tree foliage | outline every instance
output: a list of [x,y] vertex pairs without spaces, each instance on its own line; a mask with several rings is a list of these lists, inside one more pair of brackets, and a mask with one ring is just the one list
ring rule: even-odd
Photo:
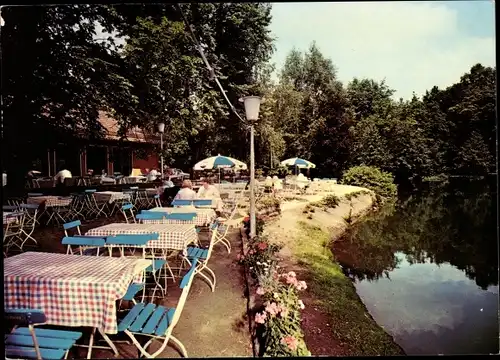
[[[233,113],[232,106],[243,116],[243,108],[238,100],[241,96],[255,94],[263,96],[260,121],[256,126],[256,161],[273,169],[285,158],[298,156],[317,164],[316,176],[339,176],[350,167],[360,165],[374,166],[393,174],[398,183],[441,174],[456,175],[487,174],[495,171],[496,69],[476,64],[455,84],[445,89],[432,88],[420,99],[415,96],[409,101],[393,100],[394,91],[383,81],[357,77],[345,85],[338,80],[336,66],[314,43],[304,53],[294,48],[288,55],[276,81],[271,77],[274,67],[269,62],[273,49],[273,40],[270,33],[271,5],[266,3],[195,3],[190,4],[114,5],[81,5],[2,8],[6,26],[1,28],[3,84],[4,166],[10,172],[24,173],[29,169],[33,153],[44,150],[60,142],[75,142],[75,136],[94,139],[102,137],[103,129],[98,120],[98,112],[104,110],[119,122],[121,135],[125,136],[126,130],[137,126],[154,133],[159,122],[166,123],[166,160],[186,169],[201,158],[219,153],[248,161],[248,127]],[[199,55],[191,31],[196,35],[224,89],[231,105],[227,103]],[[124,44],[119,44],[114,36],[97,39],[99,27],[123,39]],[[17,146],[21,137],[26,147]]]

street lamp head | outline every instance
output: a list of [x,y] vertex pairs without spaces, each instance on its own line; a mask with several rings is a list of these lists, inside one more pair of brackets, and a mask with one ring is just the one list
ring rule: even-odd
[[260,105],[262,100],[261,97],[255,96],[245,96],[247,97],[240,98],[239,101],[244,103],[244,104],[246,115],[247,120],[252,121],[254,121],[258,120],[259,113],[260,109]]
[[159,123],[158,126],[158,130],[160,133],[164,133],[165,127],[165,123],[161,122],[163,123]]

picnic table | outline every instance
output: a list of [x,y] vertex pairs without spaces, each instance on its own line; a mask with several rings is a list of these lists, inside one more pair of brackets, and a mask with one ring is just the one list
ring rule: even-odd
[[73,255],[37,252],[27,252],[4,259],[4,294],[5,308],[33,308],[43,310],[46,315],[48,324],[72,327],[92,327],[109,334],[117,334],[116,301],[124,296],[130,283],[142,281],[143,270],[151,264],[151,260],[128,258],[120,258]]
[[215,211],[210,208],[179,207],[156,207],[149,210],[149,211],[171,213],[196,213],[196,217],[192,221],[176,220],[142,220],[146,224],[193,224],[197,226],[206,226],[210,224],[217,217]]
[[29,204],[35,204],[39,205],[44,204],[46,208],[55,207],[65,206],[69,206],[72,200],[71,197],[47,196],[39,196],[35,197],[28,197],[27,202]]
[[149,241],[146,246],[147,248],[174,250],[185,251],[188,245],[192,243],[197,243],[198,239],[198,236],[194,225],[190,224],[139,224],[113,223],[107,225],[95,228],[88,231],[85,235],[94,236],[110,236],[122,234],[136,234],[159,233],[159,239]]
[[94,196],[97,202],[107,202],[111,204],[112,203],[118,200],[130,200],[130,194],[126,194],[122,192],[108,191],[100,191],[94,193]]

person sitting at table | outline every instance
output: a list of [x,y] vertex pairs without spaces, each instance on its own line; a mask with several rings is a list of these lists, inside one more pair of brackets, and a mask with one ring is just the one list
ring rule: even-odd
[[174,198],[174,200],[192,200],[196,199],[197,195],[195,191],[193,190],[192,189],[192,184],[190,180],[184,180],[181,188],[178,192]]
[[153,168],[153,169],[150,170],[147,176],[147,180],[148,182],[152,182],[155,181],[160,174],[160,172]]
[[220,193],[216,186],[213,185],[210,179],[206,178],[203,181],[201,186],[198,191],[198,199],[212,199],[216,213],[218,216],[223,209],[223,202],[221,199]]
[[218,189],[212,184],[210,179],[206,178],[202,181],[202,186],[199,188],[198,193],[198,199],[216,199],[220,198],[220,194]]
[[65,178],[72,178],[72,175],[70,171],[66,169],[62,168],[61,169],[54,177],[54,181],[56,182],[56,187],[60,187],[64,185],[64,182]]

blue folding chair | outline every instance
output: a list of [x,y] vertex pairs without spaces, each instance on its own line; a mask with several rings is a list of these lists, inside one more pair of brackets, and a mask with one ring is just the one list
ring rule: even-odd
[[196,218],[197,214],[195,213],[171,213],[166,215],[166,219],[169,220],[192,221]]
[[[127,203],[121,207],[121,211],[125,218],[127,224],[128,223],[136,223],[136,221],[133,210],[133,204],[129,203]],[[128,215],[127,213],[128,211]]]
[[[191,287],[194,276],[196,272],[198,261],[194,259],[189,270],[184,276],[180,284],[180,288],[182,292],[175,308],[167,308],[160,305],[158,306],[152,303],[146,304],[142,302],[138,303],[132,308],[118,325],[118,332],[123,332],[128,335],[143,357],[154,358],[162,353],[170,340],[176,345],[184,357],[188,357],[187,351],[182,343],[171,334],[173,330],[180,318],[183,308]],[[156,341],[153,340],[162,341],[160,346],[154,353],[148,352],[148,347]],[[136,339],[135,335],[151,337],[144,345]]]
[[211,200],[213,199],[196,199],[198,200],[193,200],[193,205],[196,207],[204,207],[211,206],[213,201]]
[[171,204],[173,206],[191,206],[193,204],[193,200],[184,200],[174,199]]
[[5,357],[11,359],[36,359],[40,360],[53,359],[62,359],[67,357],[68,352],[78,339],[82,336],[81,332],[35,328],[35,325],[44,324],[46,321],[46,317],[42,310],[36,309],[5,309],[4,319],[12,323],[15,327],[11,333],[5,336]]
[[76,233],[79,235],[81,235],[81,229],[80,231],[81,222],[80,220],[77,220],[73,221],[63,224],[63,228],[64,230],[65,236],[71,236],[68,234],[68,230],[72,229],[76,229]]
[[[67,246],[67,254],[73,255],[77,253],[81,255],[94,255],[99,256],[100,248],[105,246],[106,241],[106,237],[100,237],[88,236],[78,235],[80,236],[68,237],[63,237],[62,244]],[[77,247],[77,249],[73,251],[73,247]]]
[[144,211],[140,213],[142,214],[137,214],[135,218],[141,222],[143,222],[145,220],[152,220],[161,221],[165,219],[168,214],[167,213],[159,212],[144,212]]

